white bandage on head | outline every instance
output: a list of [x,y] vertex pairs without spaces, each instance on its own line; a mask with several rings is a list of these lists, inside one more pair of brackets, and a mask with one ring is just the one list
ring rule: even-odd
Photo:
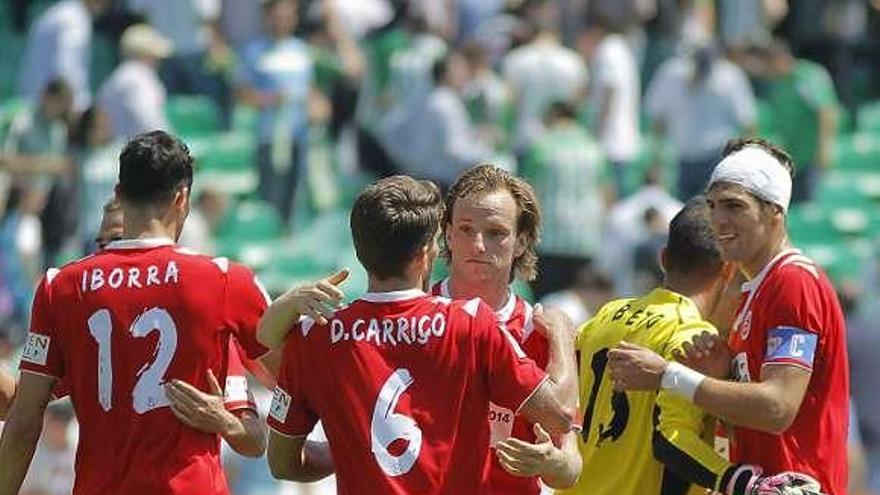
[[716,165],[709,182],[709,187],[718,182],[727,182],[739,185],[763,200],[779,205],[786,213],[790,203],[792,187],[791,176],[785,167],[773,156],[769,152],[758,146],[748,145],[724,158]]

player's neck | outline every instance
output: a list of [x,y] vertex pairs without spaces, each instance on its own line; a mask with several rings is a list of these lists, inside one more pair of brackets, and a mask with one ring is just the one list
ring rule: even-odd
[[764,267],[780,253],[792,246],[784,234],[780,239],[776,239],[769,243],[750,260],[739,264],[739,267],[749,281],[758,275]]
[[125,216],[123,220],[123,238],[129,239],[168,238],[166,239],[176,240],[177,231],[176,227],[168,225],[156,219],[151,219],[143,220],[135,218],[129,220],[130,216]]
[[448,284],[449,292],[453,299],[470,299],[478,297],[487,303],[494,310],[500,310],[507,302],[509,297],[510,291],[509,287],[507,283],[498,283],[482,281],[474,282],[470,283],[462,278],[451,276]]
[[388,279],[379,279],[369,275],[368,284],[368,291],[372,293],[393,292],[407,290],[424,290],[424,281],[420,278],[393,277]]

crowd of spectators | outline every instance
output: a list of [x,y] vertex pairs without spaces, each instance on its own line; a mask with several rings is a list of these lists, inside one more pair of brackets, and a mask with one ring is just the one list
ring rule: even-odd
[[[809,202],[832,161],[836,136],[860,104],[880,97],[880,2],[873,0],[229,0],[68,0],[33,2],[11,0],[0,28],[27,40],[18,67],[2,67],[17,74],[17,93],[0,96],[0,100],[21,102],[0,124],[0,320],[3,354],[12,355],[24,336],[34,284],[46,268],[94,251],[104,205],[113,196],[119,148],[127,137],[148,129],[175,130],[167,111],[175,95],[199,94],[212,103],[220,131],[245,130],[256,143],[250,163],[257,179],[252,191],[230,196],[208,184],[198,189],[181,244],[203,252],[214,252],[213,235],[225,214],[241,197],[260,200],[277,212],[290,238],[298,236],[300,195],[324,195],[310,175],[309,157],[321,146],[333,160],[331,180],[340,186],[360,174],[372,177],[403,173],[434,180],[445,189],[462,170],[482,161],[496,162],[526,177],[540,197],[544,216],[539,275],[530,292],[565,307],[579,322],[611,296],[640,293],[660,280],[656,260],[668,222],[685,200],[702,190],[726,140],[761,133],[789,151],[796,162],[795,201]],[[867,452],[860,493],[880,493],[880,411],[871,374],[854,367],[876,361],[880,330],[864,301],[877,281],[865,280],[848,294],[853,344],[853,388],[858,420],[854,425]],[[238,494],[279,493],[267,474],[241,460],[233,462]],[[93,58],[97,39],[110,44],[115,65],[99,80]],[[40,446],[54,467],[71,447],[54,433]],[[46,421],[70,424],[69,414],[59,407]],[[255,117],[242,128],[235,115],[248,108]],[[38,493],[69,490],[57,482]],[[761,115],[773,117],[770,131]]]

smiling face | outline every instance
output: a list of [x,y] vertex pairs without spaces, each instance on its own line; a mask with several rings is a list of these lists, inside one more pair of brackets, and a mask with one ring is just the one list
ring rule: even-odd
[[516,203],[510,192],[504,189],[489,192],[480,192],[460,198],[455,203],[453,208],[451,222],[446,231],[446,242],[451,254],[450,267],[453,277],[471,284],[499,283],[506,285],[509,280],[514,260],[524,252],[523,242],[518,242],[517,222],[518,212]]
[[724,259],[737,264],[752,277],[775,253],[784,238],[784,217],[779,208],[762,202],[738,185],[727,183],[717,183],[712,186],[707,193],[706,197],[709,208],[712,227],[717,237]]

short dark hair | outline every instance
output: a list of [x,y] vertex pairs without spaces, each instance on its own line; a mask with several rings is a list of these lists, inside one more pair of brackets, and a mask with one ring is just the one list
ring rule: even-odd
[[723,264],[722,256],[717,239],[712,229],[709,218],[709,209],[704,195],[697,195],[690,199],[671,221],[668,236],[664,269],[669,274],[690,279],[705,277],[717,273]]
[[[513,271],[510,276],[511,282],[515,275],[525,281],[533,281],[537,274],[537,256],[536,247],[540,239],[542,220],[539,201],[533,188],[523,179],[493,164],[483,163],[467,170],[458,177],[446,195],[443,223],[443,234],[451,226],[454,207],[457,200],[475,194],[486,194],[501,190],[509,191],[517,206],[516,235],[524,237],[526,248],[523,254],[513,260]],[[446,244],[444,235],[441,254],[450,263],[452,256]]]
[[367,186],[355,200],[350,217],[350,227],[357,257],[369,274],[383,280],[403,275],[405,269],[420,249],[431,242],[438,231],[443,212],[443,203],[439,188],[433,182],[416,180],[408,176],[398,175],[379,180]]
[[726,144],[722,152],[722,157],[726,157],[741,150],[746,147],[753,146],[761,148],[775,158],[788,171],[790,176],[793,178],[795,174],[794,163],[792,158],[785,150],[769,141],[762,138],[754,137],[738,138],[729,140]]
[[166,132],[157,130],[135,135],[124,147],[120,155],[119,181],[121,200],[140,205],[156,204],[171,200],[176,190],[181,187],[191,187],[193,179],[193,160],[188,148],[181,140]]

